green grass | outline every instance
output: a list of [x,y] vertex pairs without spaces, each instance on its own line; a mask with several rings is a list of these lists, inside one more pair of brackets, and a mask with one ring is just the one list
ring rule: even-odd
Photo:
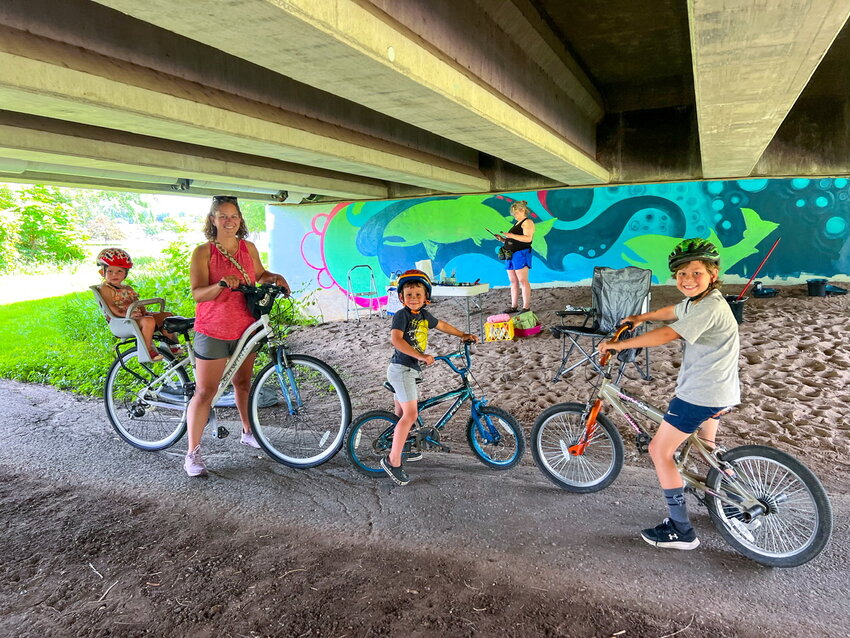
[[0,377],[30,382],[50,384],[58,388],[86,395],[100,395],[104,379],[114,355],[111,349],[113,338],[97,308],[91,293],[87,292],[0,306],[0,372]]

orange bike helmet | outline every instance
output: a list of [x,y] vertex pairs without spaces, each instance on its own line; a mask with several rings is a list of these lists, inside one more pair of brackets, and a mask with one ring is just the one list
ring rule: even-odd
[[426,299],[430,301],[431,297],[432,284],[427,274],[420,270],[412,269],[404,272],[398,278],[398,284],[397,288],[400,299],[401,298],[404,286],[413,282],[418,282],[423,284],[426,291]]

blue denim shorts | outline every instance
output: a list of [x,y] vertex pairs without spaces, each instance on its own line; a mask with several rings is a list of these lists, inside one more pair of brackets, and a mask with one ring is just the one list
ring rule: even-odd
[[721,413],[725,412],[728,406],[714,407],[699,406],[680,399],[676,397],[671,400],[664,418],[665,421],[684,433],[690,434],[694,432],[707,420],[713,418],[719,418]]
[[532,250],[529,248],[514,252],[508,260],[506,260],[505,265],[506,270],[519,270],[523,268],[531,268],[531,256]]

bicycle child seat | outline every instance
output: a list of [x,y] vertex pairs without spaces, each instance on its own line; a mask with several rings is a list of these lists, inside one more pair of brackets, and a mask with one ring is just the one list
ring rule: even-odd
[[[131,318],[132,313],[138,308],[150,305],[159,304],[159,311],[164,311],[165,301],[161,298],[154,298],[135,301],[129,305],[125,316],[115,315],[110,309],[100,292],[96,284],[89,287],[92,291],[96,301],[107,322],[108,327],[114,336],[119,339],[135,339],[138,344],[144,344],[144,340],[137,322]],[[145,363],[151,362],[147,349],[143,347],[138,347],[138,358],[140,362]]]

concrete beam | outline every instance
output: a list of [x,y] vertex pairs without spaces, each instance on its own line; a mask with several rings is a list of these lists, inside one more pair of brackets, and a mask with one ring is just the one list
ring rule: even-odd
[[304,191],[346,199],[386,198],[389,192],[385,183],[268,159],[172,142],[72,123],[0,111],[0,158],[67,166],[69,174],[85,175],[87,170],[123,173],[128,180],[133,174],[141,181],[176,182],[179,178],[222,184],[221,192],[225,192],[225,186],[239,186],[248,190],[262,190],[274,193],[280,190]]
[[749,176],[775,134],[850,14],[850,4],[845,0],[812,0],[803,4],[795,0],[776,0],[756,3],[749,0],[688,0],[694,82],[700,138],[703,178],[733,178]]
[[[355,0],[320,2],[313,0],[291,0],[285,3],[268,0],[236,0],[224,3],[207,0],[152,0],[142,3],[131,0],[98,0],[101,4],[239,57],[411,124],[566,184],[592,184],[608,182],[608,171],[589,152],[522,108],[387,14],[367,2]],[[576,128],[585,128],[587,123],[576,121]]]
[[116,129],[133,133],[264,157],[447,192],[476,192],[489,190],[489,182],[479,171],[404,146],[377,139],[303,116],[90,52],[0,26],[0,103],[8,110]]

